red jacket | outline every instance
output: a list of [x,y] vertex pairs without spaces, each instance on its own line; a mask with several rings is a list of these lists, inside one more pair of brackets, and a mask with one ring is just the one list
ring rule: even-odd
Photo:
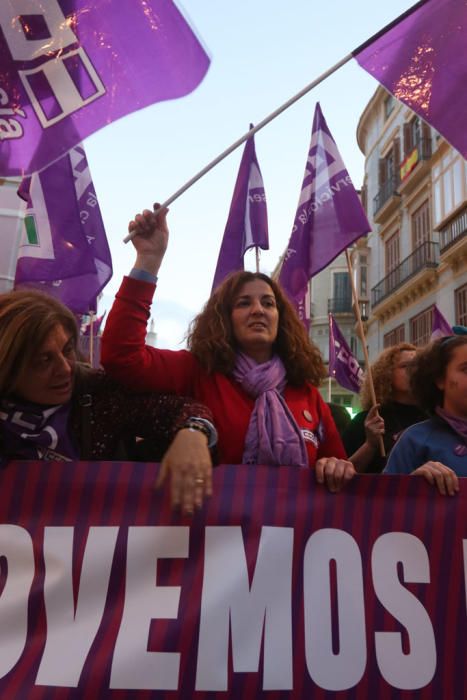
[[[108,374],[136,391],[156,391],[191,396],[211,409],[219,436],[218,448],[220,463],[242,464],[244,442],[251,414],[255,403],[233,379],[218,372],[208,374],[191,353],[185,350],[175,351],[156,349],[145,345],[146,328],[155,287],[149,283],[125,277],[107,320],[101,344],[101,360]],[[304,436],[310,465],[314,466],[317,459],[326,456],[345,458],[346,454],[328,407],[315,387],[309,384],[299,388],[287,386],[283,396]]]

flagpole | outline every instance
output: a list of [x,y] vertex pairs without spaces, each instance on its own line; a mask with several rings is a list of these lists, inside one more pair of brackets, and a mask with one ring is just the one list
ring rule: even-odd
[[332,402],[331,401],[332,393],[331,389],[332,379],[330,375],[328,378],[328,403]]
[[[168,206],[226,157],[242,144],[292,105],[315,87],[322,82],[339,69],[353,58],[353,54],[350,53],[324,72],[283,104],[248,131],[183,185],[183,186],[161,204],[160,208],[164,208]],[[123,240],[126,244],[137,234],[133,231],[127,234]]]
[[90,363],[93,368],[94,366],[94,339],[93,335],[94,317],[94,313],[91,309],[89,312],[90,320],[90,346],[89,344],[90,352]]
[[[369,359],[364,330],[358,300],[357,292],[353,275],[353,271],[349,253],[347,248],[345,252],[352,291],[353,300],[359,336],[362,344],[364,354],[366,374],[369,386],[372,405],[374,407],[377,403]],[[382,435],[380,435],[378,440],[379,444],[380,455],[385,458],[386,454]]]
[[259,273],[260,271],[259,259],[260,260],[259,246],[255,246],[256,262],[256,272]]

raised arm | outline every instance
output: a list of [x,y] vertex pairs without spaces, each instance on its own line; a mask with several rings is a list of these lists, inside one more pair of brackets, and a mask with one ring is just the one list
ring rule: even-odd
[[167,248],[169,236],[167,221],[167,217],[168,209],[159,209],[157,202],[154,206],[154,211],[144,210],[141,214],[137,214],[134,220],[130,221],[128,228],[130,232],[137,232],[132,239],[132,243],[137,252],[134,270],[141,270],[153,276],[157,275]]
[[166,218],[167,210],[153,212],[146,210],[129,223],[129,229],[139,231],[132,241],[137,254],[134,266],[129,276],[124,279],[106,322],[101,344],[101,359],[104,367],[109,375],[126,386],[137,391],[153,391],[192,395],[192,389],[194,360],[190,353],[183,351],[173,351],[156,349],[146,345],[147,324],[159,269],[167,247],[168,233]]

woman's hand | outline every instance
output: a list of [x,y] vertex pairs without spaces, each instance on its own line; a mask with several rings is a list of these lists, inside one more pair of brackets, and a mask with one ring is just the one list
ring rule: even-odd
[[201,508],[204,498],[212,494],[212,462],[206,437],[202,432],[188,429],[181,429],[177,433],[169,448],[162,459],[160,470],[156,483],[156,489],[162,485],[170,472],[171,488],[171,502],[173,507],[180,507],[185,514],[192,514],[195,508]]
[[424,464],[412,472],[411,475],[419,475],[424,477],[431,485],[435,485],[440,493],[443,495],[455,495],[459,490],[458,476],[454,471],[440,462],[429,461]]
[[331,493],[336,493],[341,490],[344,485],[353,478],[356,473],[354,466],[349,460],[339,459],[332,457],[320,458],[315,465],[315,472],[318,483],[325,483]]
[[167,248],[169,234],[166,217],[168,212],[168,208],[160,209],[158,202],[154,206],[154,211],[144,210],[141,214],[137,214],[134,220],[130,221],[128,228],[130,233],[135,233],[131,240],[137,252],[135,268],[144,270],[156,276]]
[[376,404],[370,408],[364,422],[364,425],[366,437],[366,443],[374,449],[375,451],[379,449],[380,441],[381,437],[384,435],[385,429],[384,419],[380,415],[378,411],[380,404]]

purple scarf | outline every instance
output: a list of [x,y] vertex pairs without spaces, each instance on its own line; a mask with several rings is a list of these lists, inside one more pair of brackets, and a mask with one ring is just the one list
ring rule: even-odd
[[3,457],[13,459],[70,461],[79,458],[78,452],[73,445],[68,428],[68,421],[70,413],[70,403],[58,406],[48,407],[30,403],[19,403],[3,399],[0,403],[0,428]]
[[463,456],[467,454],[467,420],[453,415],[447,412],[442,408],[438,406],[435,409],[436,414],[443,419],[462,440],[462,444],[456,446],[454,452],[459,456]]
[[258,364],[243,353],[239,353],[233,373],[234,378],[249,396],[256,399],[246,436],[243,457],[244,464],[287,465],[308,466],[308,457],[304,439],[294,418],[281,395],[286,385],[286,372],[283,364],[279,357],[275,356],[268,362]]

